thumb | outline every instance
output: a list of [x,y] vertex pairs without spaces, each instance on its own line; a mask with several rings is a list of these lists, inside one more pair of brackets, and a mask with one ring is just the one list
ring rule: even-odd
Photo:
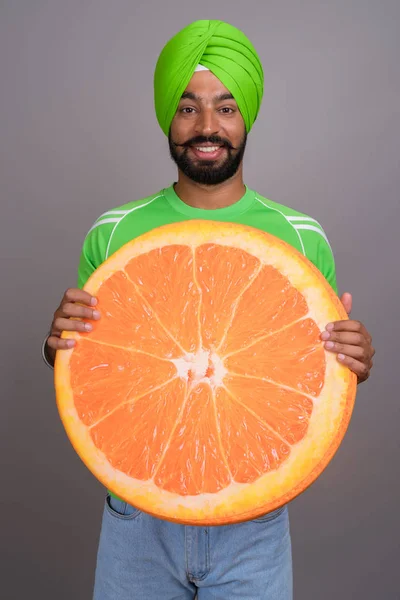
[[341,296],[341,301],[348,315],[350,315],[352,308],[352,296],[350,293],[346,292]]

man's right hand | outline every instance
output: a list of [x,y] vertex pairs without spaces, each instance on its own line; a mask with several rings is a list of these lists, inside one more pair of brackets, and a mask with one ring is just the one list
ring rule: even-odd
[[[64,331],[69,331],[88,332],[92,330],[92,325],[86,320],[98,320],[100,317],[100,312],[94,309],[97,303],[97,299],[81,289],[77,289],[71,288],[66,291],[59,306],[54,314],[49,336],[47,339],[45,350],[46,356],[50,363],[54,365],[55,355],[57,350],[68,349],[72,348],[76,343],[74,339],[61,339],[61,333]],[[74,318],[86,319],[84,320],[75,320]]]

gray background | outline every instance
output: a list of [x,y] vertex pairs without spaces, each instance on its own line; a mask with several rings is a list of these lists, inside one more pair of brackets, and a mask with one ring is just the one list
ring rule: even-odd
[[258,50],[265,68],[265,96],[260,116],[249,139],[245,171],[246,183],[264,196],[312,215],[322,223],[334,248],[340,290],[354,293],[353,317],[364,321],[373,335],[377,356],[372,378],[360,388],[352,422],[342,446],[323,476],[291,506],[296,600],[399,600],[400,594],[398,559],[399,517],[398,449],[399,406],[397,390],[399,273],[398,261],[400,98],[400,3],[394,0],[337,0],[333,2],[262,0],[203,2],[100,0],[0,0],[0,170],[2,282],[0,299],[2,320],[1,371],[2,380],[1,457],[1,596],[6,600],[30,597],[61,600],[90,598],[104,494],[102,488],[78,459],[64,434],[55,406],[51,374],[41,362],[40,345],[65,288],[75,284],[78,258],[84,235],[102,211],[155,192],[175,180],[175,170],[153,112],[152,84],[153,68],[163,44],[179,29],[196,18],[221,18],[245,30]]

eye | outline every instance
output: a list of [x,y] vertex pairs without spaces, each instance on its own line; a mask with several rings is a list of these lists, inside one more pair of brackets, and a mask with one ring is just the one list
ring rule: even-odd
[[224,107],[219,110],[224,114],[231,114],[235,112],[233,108],[229,107]]
[[180,112],[184,114],[191,114],[196,111],[195,110],[193,107],[184,107],[180,109]]

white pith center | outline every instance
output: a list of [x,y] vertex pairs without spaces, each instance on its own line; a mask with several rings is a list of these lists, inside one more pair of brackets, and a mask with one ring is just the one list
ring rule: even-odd
[[179,376],[189,382],[195,383],[206,382],[212,387],[220,386],[227,371],[224,366],[222,361],[218,355],[207,350],[202,349],[196,353],[188,353],[183,357],[176,359],[171,359],[175,366]]

